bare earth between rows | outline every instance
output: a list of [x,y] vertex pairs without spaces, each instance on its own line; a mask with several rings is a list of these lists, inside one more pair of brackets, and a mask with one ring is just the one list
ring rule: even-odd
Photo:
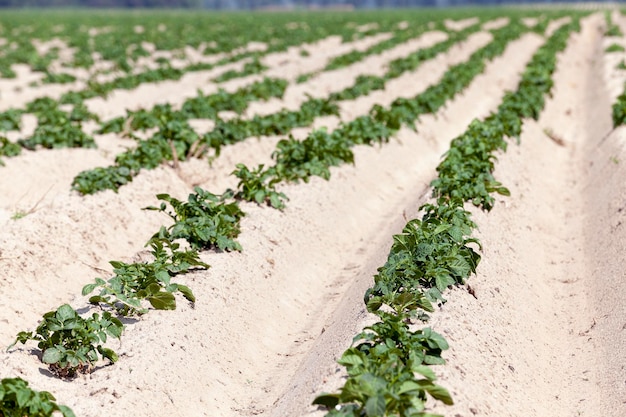
[[[308,404],[318,392],[337,388],[341,376],[333,362],[368,318],[362,313],[362,294],[386,256],[392,237],[425,199],[439,159],[451,139],[463,132],[473,118],[484,117],[496,108],[506,90],[515,89],[521,71],[544,39],[531,33],[512,43],[468,88],[435,116],[421,117],[417,132],[401,129],[396,140],[380,148],[355,148],[356,165],[333,169],[331,182],[313,179],[310,183],[283,187],[290,200],[284,213],[246,203],[242,237],[243,253],[202,253],[212,269],[188,275],[179,280],[193,288],[198,300],[194,308],[181,301],[176,312],[155,311],[127,327],[122,343],[113,342],[121,361],[68,383],[52,378],[27,348],[0,354],[0,367],[12,375],[24,377],[39,389],[49,390],[81,416],[122,416],[133,410],[135,415],[169,415],[176,416],[323,415]],[[610,103],[600,71],[603,61],[599,27],[604,17],[597,15],[584,21],[582,34],[573,35],[557,66],[554,93],[538,122],[526,121],[520,147],[513,144],[498,161],[496,177],[512,190],[512,197],[501,199],[491,213],[474,212],[484,249],[478,275],[470,279],[476,299],[463,288],[453,290],[431,324],[449,340],[448,364],[439,369],[441,384],[450,389],[458,405],[436,410],[450,416],[621,416],[626,415],[624,373],[626,364],[623,296],[626,291],[620,258],[626,236],[623,225],[623,164],[625,131],[617,130],[599,147],[598,139],[610,130]],[[2,283],[0,335],[8,343],[17,331],[32,328],[42,314],[64,302],[85,307],[79,288],[93,279],[112,257],[135,254],[166,217],[139,209],[154,202],[154,193],[169,192],[184,197],[190,185],[166,167],[143,174],[117,194],[110,192],[82,199],[63,197],[0,232],[0,261],[6,276]],[[415,73],[384,99],[389,100],[411,86],[417,91],[438,80],[419,77]],[[253,140],[247,162],[258,161],[258,152],[269,154],[264,142]],[[482,43],[464,43],[454,54],[468,54]],[[547,127],[563,138],[566,146],[557,145],[544,132]],[[218,170],[226,171],[229,162],[240,162],[233,153]],[[445,55],[436,64],[450,65],[454,55]]]

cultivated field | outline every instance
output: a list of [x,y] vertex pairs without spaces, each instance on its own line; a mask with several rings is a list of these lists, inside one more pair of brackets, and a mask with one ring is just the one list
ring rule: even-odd
[[[269,14],[2,12],[0,25],[0,346],[0,368],[0,416],[128,416],[361,416],[556,416],[626,416],[626,279],[623,256],[626,245],[626,147],[626,18],[618,9],[590,10],[530,9],[474,9]],[[34,391],[49,391],[63,407],[33,393],[14,377],[24,379]]]

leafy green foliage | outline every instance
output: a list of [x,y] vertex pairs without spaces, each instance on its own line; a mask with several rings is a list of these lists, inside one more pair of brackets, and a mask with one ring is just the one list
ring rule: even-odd
[[427,204],[420,208],[424,213],[422,220],[415,219],[407,223],[401,234],[394,236],[394,242],[387,261],[379,270],[374,279],[376,284],[366,293],[365,301],[370,311],[377,311],[384,303],[395,310],[401,307],[414,311],[416,307],[428,307],[423,298],[421,288],[429,288],[428,297],[430,301],[442,300],[441,295],[447,287],[463,283],[475,271],[481,257],[470,244],[479,245],[478,241],[470,237],[472,231],[476,226],[470,219],[470,213],[462,209],[462,200],[455,200],[449,205],[444,201],[440,201],[438,205]]
[[[474,121],[463,135],[454,140],[444,160],[438,168],[439,176],[433,183],[437,204],[426,204],[419,209],[423,211],[422,219],[409,221],[401,234],[396,235],[387,261],[375,277],[375,285],[366,292],[364,299],[367,309],[377,315],[381,320],[356,337],[352,347],[347,350],[339,361],[348,371],[348,379],[338,393],[320,395],[313,403],[329,408],[328,417],[401,416],[433,416],[425,411],[426,394],[446,404],[453,404],[448,391],[434,383],[434,374],[428,366],[443,363],[440,353],[448,347],[445,340],[428,328],[415,331],[409,330],[408,323],[414,319],[428,320],[427,312],[433,312],[432,301],[443,301],[442,292],[450,286],[463,283],[476,269],[481,257],[476,251],[481,245],[470,235],[476,227],[463,205],[467,200],[488,210],[494,205],[491,193],[508,194],[508,190],[492,178],[494,151],[507,149],[503,136],[520,137],[522,117],[537,117],[543,106],[543,96],[550,91],[556,53],[564,48],[570,31],[580,28],[575,18],[572,23],[559,29],[535,55],[524,73],[517,92],[507,94],[497,112],[483,121]],[[415,119],[410,110],[435,109],[439,104],[425,107],[417,101],[407,100],[400,104],[396,101],[390,110],[377,107],[371,113],[376,121],[391,129]],[[501,43],[478,52],[491,57],[504,47]],[[458,88],[452,85],[439,91],[445,96]]]
[[384,90],[385,86],[385,78],[371,75],[359,75],[356,80],[353,86],[347,88],[339,92],[333,93],[330,95],[330,99],[338,101],[345,100],[353,100],[361,96],[369,94],[371,91],[380,90]]
[[327,133],[325,129],[316,130],[303,141],[299,141],[290,136],[289,139],[280,140],[271,158],[276,161],[273,174],[282,181],[290,181],[294,182],[300,180],[307,182],[311,176],[318,176],[328,180],[330,176],[329,166],[339,166],[343,163],[354,163],[354,156],[350,148],[351,144],[338,132],[334,134]]
[[183,104],[182,111],[187,118],[201,118],[218,119],[218,112],[227,110],[234,111],[239,114],[243,113],[248,106],[249,102],[259,100],[267,100],[274,97],[278,98],[282,98],[287,85],[287,81],[280,79],[273,79],[265,77],[262,81],[243,87],[234,93],[229,93],[224,90],[220,89],[217,93],[205,96],[200,92],[197,97],[188,100]]
[[139,141],[136,148],[120,154],[116,158],[116,165],[104,168],[97,168],[81,172],[73,179],[72,188],[83,194],[92,194],[105,189],[110,189],[117,191],[120,186],[129,182],[143,169],[154,169],[164,161],[182,160],[187,159],[196,148],[200,138],[185,120],[169,120],[165,117],[160,117],[158,131],[151,139]]
[[449,34],[449,38],[432,46],[433,47],[421,49],[405,57],[396,59],[389,64],[389,68],[384,77],[388,79],[397,77],[406,72],[415,70],[425,61],[433,58],[438,54],[444,52],[454,45],[466,39],[470,34],[475,32],[480,28],[477,24],[456,33]]
[[42,80],[43,84],[64,84],[71,83],[76,81],[76,77],[70,74],[64,73],[52,73],[48,72]]
[[[30,150],[35,150],[39,146],[49,149],[55,148],[74,147],[81,147],[92,148],[96,146],[93,138],[82,131],[82,122],[90,120],[99,120],[95,114],[90,113],[84,104],[81,103],[75,104],[70,112],[61,110],[58,102],[47,97],[37,99],[27,104],[25,112],[34,113],[37,117],[39,124],[30,138],[17,140],[19,145]],[[16,128],[20,125],[14,120],[11,124]]]
[[485,122],[473,121],[464,134],[453,141],[449,150],[437,169],[439,176],[431,184],[434,188],[434,195],[438,197],[447,196],[452,199],[471,200],[476,206],[481,206],[486,210],[492,210],[495,200],[490,193],[496,192],[503,195],[510,195],[509,191],[493,178],[492,174],[496,158],[492,152],[499,149],[506,150],[506,143],[503,139],[503,130],[497,119],[493,118]]
[[609,37],[622,37],[623,35],[622,31],[621,30],[618,25],[614,24],[612,20],[611,11],[607,10],[605,13],[606,29],[604,33],[604,36]]
[[369,116],[361,116],[348,123],[343,123],[333,134],[341,137],[343,140],[352,145],[367,145],[372,146],[375,144],[382,144],[387,143],[394,132],[393,129]]
[[[350,148],[357,144],[385,143],[395,131],[405,124],[411,126],[420,114],[434,113],[451,98],[469,85],[473,78],[484,70],[485,61],[501,54],[508,43],[521,35],[522,29],[518,24],[496,31],[494,41],[474,53],[467,62],[454,66],[447,71],[440,83],[413,98],[396,99],[388,109],[374,104],[368,116],[362,116],[351,122],[343,124],[331,134],[324,129],[313,131],[304,141],[298,141],[291,137],[279,142],[272,156],[276,164],[266,170],[256,169],[256,176],[248,172],[247,181],[259,184],[257,188],[262,190],[262,183],[275,184],[284,181],[307,181],[312,176],[319,176],[325,179],[330,179],[330,167],[339,165],[346,162],[353,163],[353,154]],[[415,67],[426,58],[450,47],[452,43],[445,41],[423,51],[427,55],[416,53],[410,61],[403,61],[402,70],[398,69],[393,76]],[[331,97],[331,99],[344,99],[360,93],[358,89],[348,89]],[[361,81],[367,90],[368,83],[384,83],[384,79],[373,77],[362,77]],[[457,36],[463,38],[476,28],[470,28]]]
[[[217,248],[221,250],[242,250],[241,245],[234,240],[240,233],[240,221],[244,214],[235,202],[226,203],[226,196],[217,196],[199,187],[194,187],[195,193],[189,194],[187,202],[180,201],[167,194],[160,194],[156,197],[163,202],[159,207],[148,207],[148,209],[167,213],[176,222],[168,228],[163,227],[154,237],[170,240],[184,239],[195,249]],[[167,210],[168,203],[173,212]]]
[[487,211],[492,210],[495,200],[491,194],[495,192],[504,195],[510,195],[509,191],[493,178],[493,174],[495,157],[494,153],[499,150],[506,150],[505,137],[520,137],[522,118],[532,118],[537,119],[544,106],[545,98],[553,86],[552,75],[556,66],[556,53],[564,49],[570,32],[579,28],[577,20],[556,31],[548,41],[535,53],[523,74],[516,92],[506,94],[496,113],[491,115],[483,121],[473,121],[465,132],[453,141],[449,150],[438,167],[439,177],[432,182],[434,196],[438,198],[457,199],[469,201]]
[[73,147],[92,148],[97,147],[92,137],[83,132],[79,126],[69,123],[62,125],[41,125],[37,127],[33,135],[27,139],[21,139],[17,142],[25,148],[30,150],[34,150],[39,146],[47,149]]
[[620,95],[612,106],[612,114],[613,126],[616,127],[626,124],[626,89],[625,92]]
[[259,73],[267,69],[267,67],[260,62],[256,56],[251,62],[245,63],[241,71],[231,70],[225,72],[219,76],[214,79],[215,82],[224,82],[232,79]]
[[616,43],[613,43],[605,49],[605,52],[609,53],[616,52],[622,52],[626,50],[624,47]]
[[0,131],[8,131],[19,130],[21,125],[21,121],[22,111],[15,109],[11,109],[4,112],[0,112]]
[[87,295],[98,289],[99,294],[90,297],[89,302],[96,304],[104,304],[114,309],[119,315],[126,316],[145,314],[148,310],[142,306],[142,300],[147,300],[156,310],[175,310],[176,302],[173,292],[180,292],[189,302],[195,302],[195,297],[189,288],[181,284],[172,283],[171,279],[178,274],[185,273],[195,268],[210,268],[207,264],[200,260],[197,251],[193,250],[180,251],[180,245],[165,238],[154,237],[147,243],[151,246],[154,259],[151,263],[138,262],[129,264],[117,261],[110,262],[114,269],[114,276],[107,281],[98,277],[93,284],[86,285],[82,290],[83,295]]
[[108,312],[104,312],[101,316],[95,312],[90,318],[84,319],[69,304],[64,304],[56,310],[44,314],[42,321],[34,332],[20,332],[14,344],[19,342],[23,344],[30,340],[37,341],[42,353],[42,362],[48,364],[53,373],[64,378],[74,377],[78,373],[86,373],[91,372],[93,366],[99,357],[108,359],[112,362],[116,362],[118,358],[117,354],[112,350],[101,345],[107,341],[108,336],[119,339],[124,327],[122,323]]
[[314,404],[323,405],[332,409],[326,416],[374,417],[379,416],[433,416],[424,411],[428,395],[449,405],[453,404],[452,398],[446,389],[434,383],[436,377],[428,365],[443,364],[442,351],[448,349],[448,345],[444,338],[429,328],[411,331],[402,316],[380,312],[382,320],[368,327],[354,339],[353,346],[344,353],[338,363],[346,367],[348,374],[347,380],[338,394],[323,394],[315,399]]
[[59,412],[65,417],[76,417],[69,407],[62,405],[58,405],[54,396],[50,393],[46,391],[35,391],[29,387],[28,382],[20,378],[5,378],[0,381],[0,415],[4,417],[51,417],[55,412]]
[[248,167],[243,164],[236,164],[236,170],[231,173],[240,180],[238,184],[236,192],[231,191],[236,199],[255,202],[260,205],[265,203],[275,208],[282,210],[285,206],[286,195],[281,192],[276,191],[275,184],[280,181],[276,177],[273,169],[264,169],[264,165],[260,165],[255,169],[251,171]]
[[[221,146],[238,142],[251,136],[276,135],[290,131],[293,127],[310,125],[316,117],[324,115],[338,115],[338,107],[328,100],[318,99],[310,99],[302,105],[299,111],[283,110],[267,116],[256,116],[250,120],[236,119],[229,121],[218,120],[215,128],[210,132],[200,137],[192,130],[182,113],[174,115],[161,114],[158,121],[158,131],[149,139],[139,141],[136,148],[118,155],[114,166],[83,171],[75,177],[72,187],[82,194],[91,194],[106,189],[116,190],[121,186],[131,181],[142,169],[154,169],[165,161],[177,159],[183,160],[204,155],[209,147],[219,152]],[[254,87],[258,94],[269,94],[282,89],[268,86],[268,82]],[[119,123],[111,129],[119,129]]]
[[[22,148],[17,144],[9,141],[6,137],[0,136],[0,157],[4,156],[7,157],[11,157],[16,156],[20,154]],[[4,165],[1,159],[0,160],[0,165]]]

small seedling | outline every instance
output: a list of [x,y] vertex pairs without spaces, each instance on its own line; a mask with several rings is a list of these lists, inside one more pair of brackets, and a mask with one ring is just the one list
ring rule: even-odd
[[49,417],[53,416],[55,412],[59,412],[65,417],[76,417],[69,407],[62,405],[58,405],[54,396],[50,393],[46,391],[35,391],[30,388],[28,382],[20,378],[5,378],[0,381],[0,416],[13,417],[20,417],[24,416],[35,417]]
[[605,49],[605,52],[609,53],[618,52],[622,52],[626,50],[623,46],[614,43]]
[[91,317],[86,319],[82,317],[68,304],[64,304],[56,310],[44,314],[42,321],[34,332],[20,332],[15,341],[8,349],[12,348],[17,342],[24,344],[30,340],[37,341],[42,353],[41,362],[48,364],[53,373],[62,378],[73,378],[79,373],[90,373],[99,358],[107,359],[114,363],[118,358],[117,354],[112,350],[103,346],[109,336],[119,339],[124,327],[120,320],[112,316],[108,311],[101,314],[94,313]]

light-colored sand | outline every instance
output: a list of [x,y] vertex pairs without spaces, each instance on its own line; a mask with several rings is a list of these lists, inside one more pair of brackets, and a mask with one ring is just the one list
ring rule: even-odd
[[[5,197],[2,207],[6,218],[19,210],[27,211],[42,198],[47,202],[55,193],[48,190],[64,192],[68,188],[75,175],[84,169],[111,164],[116,154],[135,144],[130,140],[119,138],[113,134],[95,135],[99,149],[81,153],[67,152],[29,152],[22,156],[6,161],[5,172],[9,175],[22,175],[22,182],[18,184],[4,183],[1,189]],[[388,51],[341,69],[322,73],[303,84],[289,85],[283,100],[271,100],[267,102],[251,103],[251,109],[259,114],[268,114],[284,108],[297,109],[306,98],[306,91],[313,92],[316,85],[321,85],[320,90],[337,91],[344,87],[345,81],[354,81],[360,73],[383,74],[388,62],[423,47],[427,47],[446,38],[442,33],[432,32],[402,44]],[[236,179],[227,175],[238,162],[253,164],[255,160],[266,163],[276,143],[282,137],[264,138],[260,149],[249,150],[244,142],[231,150],[227,149],[215,166],[223,167],[223,170],[211,170],[206,174],[206,161],[192,161],[183,165],[184,178],[200,175],[193,183],[226,188],[236,186]],[[459,47],[414,76],[434,80],[433,76],[442,73],[448,65],[457,62],[466,55],[457,53],[463,48]],[[412,75],[408,74],[390,83],[395,91],[414,92],[416,85],[412,80]],[[311,128],[300,128],[293,131],[295,137],[304,138],[314,127],[337,126],[338,118],[322,118]],[[365,96],[351,104],[363,103],[360,107],[367,111],[373,104],[394,98],[392,93],[378,94],[373,98]],[[24,130],[19,134],[9,134],[12,140],[30,135],[37,123],[32,115],[24,115],[23,120]],[[251,76],[227,82],[230,91],[245,85],[251,81]],[[118,104],[115,94],[106,100],[97,99],[98,105],[106,110]],[[198,127],[200,133],[208,131],[213,121],[194,121],[193,125]],[[357,117],[344,109],[344,121]],[[145,86],[146,91],[158,93],[152,86]],[[221,118],[228,119],[226,112],[220,112]],[[333,88],[333,82],[339,81],[339,88]],[[43,169],[35,170],[29,168],[36,165]],[[483,42],[488,35],[483,34],[480,38]],[[74,163],[66,163],[73,158],[78,160]],[[180,101],[178,96],[169,103]],[[242,157],[255,155],[253,159]],[[173,90],[178,83],[172,82]],[[230,117],[238,117],[234,112]],[[57,175],[50,176],[51,171]]]
[[[476,78],[463,94],[453,100],[435,116],[425,115],[417,125],[418,133],[406,129],[401,131],[402,146],[395,150],[397,161],[412,161],[416,177],[412,186],[403,186],[401,190],[407,190],[401,207],[407,218],[395,225],[396,233],[400,231],[408,219],[415,217],[417,208],[424,203],[429,190],[428,185],[435,175],[435,168],[440,160],[439,156],[449,147],[449,141],[463,132],[472,119],[486,116],[497,107],[505,91],[514,89],[524,66],[534,52],[543,41],[536,35],[527,35],[508,46],[503,55],[487,65],[485,72]],[[377,261],[366,265],[354,274],[354,285],[346,294],[345,299],[337,305],[337,311],[327,320],[326,331],[317,341],[299,371],[292,379],[289,391],[284,393],[273,416],[304,415],[314,417],[320,417],[325,414],[312,406],[306,407],[306,399],[325,391],[334,391],[344,375],[333,361],[332,351],[326,346],[332,346],[338,356],[347,348],[353,336],[372,320],[365,312],[362,299],[365,289],[372,285],[372,277],[384,262],[392,241],[387,235],[387,245],[384,250],[370,256]],[[395,173],[399,176],[405,169],[403,164]],[[364,164],[377,165],[373,160],[365,160]],[[368,149],[358,149],[367,153]],[[412,179],[404,178],[406,182]]]
[[562,18],[550,21],[545,31],[545,36],[549,37],[550,36],[557,30],[562,26],[570,22],[571,21],[571,17],[567,16],[562,17]]
[[286,89],[282,99],[271,99],[265,102],[251,102],[246,111],[247,116],[270,114],[284,108],[292,110],[298,109],[309,96],[320,98],[328,97],[331,93],[340,91],[353,85],[359,75],[368,75],[381,76],[386,73],[389,63],[395,59],[406,56],[420,49],[428,48],[448,37],[442,32],[428,32],[419,37],[400,44],[379,54],[369,56],[362,60],[355,63],[339,69],[321,72],[305,82],[298,84],[292,83]]
[[479,18],[469,18],[465,19],[457,20],[457,21],[449,19],[444,20],[444,24],[447,29],[451,30],[458,31],[462,30],[479,22]]
[[523,17],[525,18],[521,18],[522,23],[529,27],[533,27],[537,24],[539,20],[538,18],[528,17]]
[[176,107],[182,105],[186,99],[196,96],[198,89],[205,94],[215,93],[220,88],[230,91],[235,91],[240,87],[260,80],[266,76],[294,79],[299,75],[326,65],[327,60],[356,48],[364,48],[383,39],[387,34],[378,34],[355,42],[341,43],[341,39],[333,36],[307,46],[310,56],[306,58],[306,64],[313,67],[307,67],[300,63],[299,48],[290,48],[286,51],[266,55],[260,60],[270,68],[261,74],[248,76],[217,84],[210,80],[229,70],[241,70],[248,60],[243,60],[238,62],[217,67],[207,71],[200,71],[187,73],[178,81],[165,81],[157,83],[144,84],[133,90],[121,90],[115,91],[105,99],[95,98],[86,101],[88,108],[105,119],[116,117],[124,115],[126,109],[136,110],[142,108],[150,108],[156,104],[169,103]]
[[492,30],[499,29],[503,27],[508,25],[510,21],[510,19],[506,17],[502,17],[502,18],[495,19],[487,22],[482,25],[482,29],[485,30]]
[[[447,365],[438,369],[441,383],[450,389],[457,404],[453,407],[436,407],[434,411],[456,416],[592,416],[603,415],[616,417],[626,415],[625,390],[623,376],[626,338],[622,300],[626,292],[621,257],[624,246],[622,205],[620,197],[624,192],[620,162],[625,148],[619,144],[623,132],[620,128],[599,149],[597,144],[610,128],[610,100],[600,77],[602,44],[599,33],[602,17],[597,15],[585,22],[581,35],[574,35],[559,61],[553,98],[549,100],[538,122],[526,121],[520,147],[512,143],[508,152],[500,156],[495,177],[511,189],[512,197],[502,197],[490,214],[472,210],[479,229],[477,236],[483,244],[483,258],[476,276],[469,281],[475,297],[463,286],[447,294],[448,303],[434,314],[430,325],[445,336],[452,348],[446,353]],[[543,131],[547,128],[566,143],[560,146]]]
[[[119,362],[68,382],[53,379],[29,347],[0,352],[0,376],[22,376],[38,389],[47,389],[81,416],[165,415],[176,416],[322,416],[309,402],[322,390],[335,388],[342,375],[332,363],[368,318],[363,313],[362,296],[377,266],[384,262],[392,237],[426,198],[434,169],[452,138],[464,131],[471,119],[493,112],[505,91],[514,88],[525,63],[543,40],[531,33],[513,43],[466,90],[436,115],[421,117],[417,133],[405,128],[383,148],[356,147],[356,165],[333,169],[333,179],[280,187],[291,199],[284,213],[246,203],[241,239],[244,253],[201,253],[213,268],[176,279],[192,287],[198,299],[194,309],[181,299],[177,311],[151,312],[128,326],[121,342],[110,343],[120,354]],[[622,203],[626,190],[623,184],[626,131],[620,128],[598,147],[600,137],[610,130],[610,98],[616,95],[614,86],[607,94],[603,77],[610,77],[598,28],[604,17],[597,15],[585,23],[582,35],[575,35],[559,61],[554,92],[538,122],[526,121],[520,147],[513,144],[498,160],[496,176],[510,188],[513,196],[500,199],[491,214],[474,211],[484,249],[477,276],[469,278],[477,299],[461,287],[447,293],[448,303],[433,315],[432,325],[449,339],[448,364],[437,369],[441,384],[451,389],[458,405],[437,410],[448,416],[608,416],[624,416],[626,358],[623,250],[626,236]],[[4,204],[0,210],[0,311],[0,338],[7,346],[18,331],[34,328],[40,315],[66,301],[79,309],[87,306],[80,287],[109,270],[107,260],[132,260],[142,249],[143,244],[168,218],[140,208],[157,203],[154,194],[165,192],[185,198],[192,183],[205,181],[202,186],[219,193],[222,179],[206,182],[207,172],[225,172],[228,164],[204,170],[200,162],[179,176],[167,166],[143,174],[117,194],[108,191],[91,197],[71,196],[67,187],[54,188],[37,209],[20,220],[10,220],[11,206]],[[391,86],[377,101],[368,96],[359,100],[388,103],[395,97],[415,94],[437,79],[447,66],[465,59],[474,50],[488,42],[490,35],[479,33]],[[23,157],[23,172],[36,172],[44,166],[52,182],[81,163],[111,158],[97,150],[40,151],[38,158]],[[221,161],[255,160],[269,152],[264,142],[252,140]],[[55,154],[72,161],[54,168],[45,163]],[[566,142],[562,147],[546,136],[542,129],[549,128]],[[343,107],[342,116],[349,119],[360,113]],[[104,149],[119,147],[122,140],[100,137],[114,143]],[[10,174],[11,182],[23,181],[18,174]]]

